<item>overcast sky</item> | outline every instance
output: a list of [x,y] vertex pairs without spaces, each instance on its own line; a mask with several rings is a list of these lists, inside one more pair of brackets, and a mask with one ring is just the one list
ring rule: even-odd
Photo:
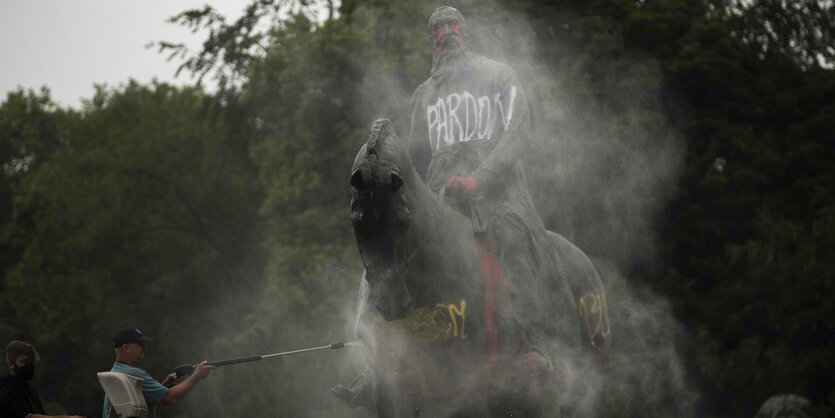
[[190,75],[185,72],[175,79],[174,74],[179,62],[166,62],[167,55],[144,47],[148,43],[163,40],[186,43],[195,50],[206,37],[205,33],[192,34],[188,28],[166,22],[167,18],[187,9],[201,8],[208,2],[230,20],[241,16],[249,0],[0,0],[0,101],[5,101],[8,93],[19,86],[36,90],[45,85],[51,90],[51,97],[61,106],[80,109],[82,98],[93,98],[95,83],[116,87],[132,78],[143,84],[150,83],[153,78],[181,85],[191,83]]

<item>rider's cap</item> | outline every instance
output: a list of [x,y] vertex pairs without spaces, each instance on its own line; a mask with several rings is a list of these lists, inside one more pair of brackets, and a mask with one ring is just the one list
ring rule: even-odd
[[114,337],[113,344],[114,342],[114,348],[117,348],[125,344],[134,342],[139,343],[145,344],[152,341],[152,339],[144,335],[137,329],[122,329],[117,332]]

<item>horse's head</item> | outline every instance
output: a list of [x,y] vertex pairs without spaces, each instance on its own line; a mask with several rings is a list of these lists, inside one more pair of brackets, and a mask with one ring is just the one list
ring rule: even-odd
[[351,217],[359,250],[366,270],[366,279],[376,294],[376,308],[385,320],[394,320],[403,318],[413,302],[406,286],[405,277],[409,255],[406,240],[411,218],[404,192],[404,181],[400,173],[400,164],[405,151],[396,136],[389,120],[379,119],[373,125],[367,142],[361,149],[352,168],[351,184],[352,188]]

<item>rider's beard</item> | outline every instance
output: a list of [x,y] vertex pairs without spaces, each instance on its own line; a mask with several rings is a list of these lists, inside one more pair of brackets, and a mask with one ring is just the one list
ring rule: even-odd
[[440,78],[449,74],[453,74],[462,70],[468,67],[471,61],[471,57],[466,48],[458,38],[452,38],[447,42],[443,42],[437,53],[434,57],[431,70],[431,74],[432,78]]

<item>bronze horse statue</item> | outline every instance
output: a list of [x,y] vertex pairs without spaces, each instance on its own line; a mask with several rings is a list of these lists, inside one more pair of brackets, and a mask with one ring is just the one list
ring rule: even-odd
[[515,331],[513,321],[502,316],[508,309],[500,299],[495,278],[499,266],[491,265],[488,249],[474,237],[472,219],[449,206],[427,187],[411,163],[410,155],[395,133],[390,120],[381,119],[374,122],[368,138],[355,159],[350,182],[352,187],[351,218],[365,271],[361,281],[356,329],[359,340],[363,343],[366,369],[349,388],[342,386],[334,388],[335,395],[352,406],[364,406],[379,416],[418,416],[423,412],[431,416],[534,416],[547,413],[556,401],[563,412],[568,400],[555,398],[559,392],[564,399],[577,357],[604,358],[611,339],[605,293],[599,277],[588,257],[562,236],[549,231],[548,236],[557,271],[549,272],[547,288],[529,296],[544,303],[533,322],[540,324],[548,347],[542,347],[550,367],[544,371],[527,369],[521,357],[525,336]]

